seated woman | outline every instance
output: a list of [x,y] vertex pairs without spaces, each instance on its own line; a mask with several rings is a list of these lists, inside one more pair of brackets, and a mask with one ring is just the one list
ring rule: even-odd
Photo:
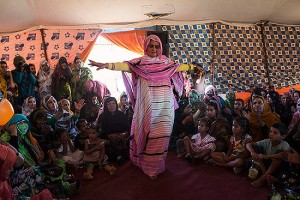
[[47,118],[48,120],[53,117],[56,113],[58,108],[58,105],[56,100],[53,96],[49,95],[47,95],[43,98],[42,103],[42,109],[44,109],[47,114]]
[[22,107],[22,114],[26,116],[27,118],[35,109],[36,111],[37,106],[36,108],[36,101],[35,97],[31,96],[29,97],[27,97],[24,101]]
[[31,129],[32,134],[36,139],[41,147],[44,153],[46,156],[49,149],[50,140],[49,142],[49,139],[50,135],[54,134],[54,130],[52,129],[50,125],[47,124],[47,114],[45,110],[36,110],[31,114],[29,119],[32,126]]
[[106,153],[111,161],[121,162],[129,158],[129,124],[128,119],[125,114],[117,109],[117,100],[113,97],[108,97],[104,103],[104,111],[99,117],[98,124],[101,130],[101,138],[108,140],[105,147]]
[[264,139],[268,137],[269,129],[273,124],[281,122],[277,115],[273,112],[272,112],[270,107],[267,103],[264,97],[258,94],[253,94],[250,101],[250,107],[251,109],[249,121],[250,123],[250,128],[252,136],[252,140],[255,142]]
[[100,104],[99,99],[97,95],[98,94],[93,93],[92,94],[88,94],[86,98],[86,102],[87,102],[83,108],[82,109],[80,113],[80,119],[84,119],[89,123],[94,123],[96,120],[98,116],[98,113],[101,108],[101,102]]
[[229,125],[227,121],[223,116],[222,118],[221,112],[216,101],[211,101],[207,103],[207,116],[209,119],[211,123],[211,127],[209,131],[209,133],[211,136],[216,138],[215,145],[216,143],[216,147],[215,151],[218,152],[226,152],[228,151],[229,141],[231,133],[231,130]]
[[9,131],[11,135],[9,143],[20,152],[23,156],[25,160],[25,165],[28,166],[34,166],[42,162],[44,158],[44,154],[41,148],[36,139],[32,136],[30,123],[29,121],[24,115],[20,114],[15,114],[10,120],[8,123]]
[[66,130],[70,135],[74,137],[77,135],[77,131],[75,127],[76,120],[77,120],[80,114],[80,112],[85,103],[84,99],[82,99],[77,103],[78,102],[74,102],[75,110],[75,114],[71,111],[70,107],[70,103],[69,100],[65,99],[61,99],[63,100],[59,101],[58,106],[59,107],[57,112],[52,118],[48,120],[48,124],[56,128],[54,129],[62,128]]
[[129,102],[128,95],[124,92],[122,92],[120,96],[120,102],[118,104],[118,109],[126,115],[129,121],[129,122],[131,126],[133,114],[133,109],[131,103]]

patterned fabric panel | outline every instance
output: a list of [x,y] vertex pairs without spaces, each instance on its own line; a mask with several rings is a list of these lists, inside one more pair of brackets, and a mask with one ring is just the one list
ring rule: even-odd
[[300,64],[300,42],[300,27],[284,26],[268,23],[264,28],[264,34],[267,52],[268,64],[269,73],[270,77],[270,84],[272,84],[278,89],[293,85],[300,83],[300,72],[299,68]]
[[[212,58],[211,41],[212,43],[211,31],[208,27],[208,25],[179,25],[175,26],[162,26],[162,31],[168,31],[169,37],[169,54],[170,58],[176,62],[183,63],[189,63],[194,62],[198,63],[202,65],[206,71],[210,71],[210,63]],[[194,83],[197,75],[187,73],[187,75],[193,87]],[[207,84],[211,82],[210,75],[206,80]]]
[[99,30],[85,30],[81,29],[77,30],[73,29],[69,30],[65,29],[66,30],[45,30],[44,33],[45,42],[47,50],[47,56],[51,67],[55,67],[57,64],[59,58],[63,56],[66,57],[69,63],[73,63],[75,56],[79,56],[86,48],[89,44],[91,42],[95,39],[99,32]]
[[18,55],[22,56],[26,61],[28,64],[31,63],[35,64],[35,66],[39,66],[40,61],[43,56],[43,51],[41,48],[41,42],[42,42],[40,30],[36,30],[34,31],[14,33],[13,33],[6,35],[0,36],[1,43],[0,44],[1,60],[6,61],[10,70],[13,70],[15,68],[13,64],[14,57]]
[[268,82],[266,69],[263,62],[264,56],[264,52],[261,35],[260,28],[259,26],[247,27],[240,27],[221,24],[217,23],[214,28],[214,46],[215,55],[213,63],[214,63],[214,84],[217,90],[224,93],[230,88],[233,88],[237,91],[248,91],[255,86],[266,87]]

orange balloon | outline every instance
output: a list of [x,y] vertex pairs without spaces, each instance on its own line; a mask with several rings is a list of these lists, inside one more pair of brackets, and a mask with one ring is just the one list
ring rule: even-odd
[[2,99],[2,101],[0,103],[0,126],[4,126],[11,118],[14,114],[14,110],[10,102],[6,99]]

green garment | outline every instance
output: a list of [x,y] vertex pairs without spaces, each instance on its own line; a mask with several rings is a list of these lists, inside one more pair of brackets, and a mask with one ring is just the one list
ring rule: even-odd
[[[74,101],[78,101],[84,97],[86,93],[85,90],[85,85],[86,81],[94,79],[93,78],[92,71],[88,68],[84,67],[78,68],[74,67],[72,70],[72,85],[71,87]],[[75,81],[79,73],[80,74],[80,78],[79,81]]]

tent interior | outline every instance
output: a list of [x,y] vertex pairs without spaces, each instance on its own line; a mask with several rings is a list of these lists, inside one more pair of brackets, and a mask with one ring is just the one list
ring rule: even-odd
[[[147,30],[166,31],[168,35],[167,43],[170,58],[177,62],[183,63],[194,62],[201,64],[210,75],[204,78],[205,83],[215,85],[218,91],[225,93],[227,89],[232,87],[241,92],[248,92],[255,86],[266,87],[273,84],[279,89],[286,90],[290,87],[299,87],[299,67],[300,7],[300,2],[296,0],[254,0],[250,2],[246,0],[232,0],[224,1],[216,0],[188,1],[170,0],[134,0],[120,1],[90,0],[86,1],[78,0],[67,0],[63,1],[55,0],[48,1],[30,0],[21,0],[17,1],[6,1],[2,4],[0,16],[2,20],[0,33],[2,54],[1,59],[7,61],[11,69],[14,56],[21,55],[39,68],[40,60],[47,59],[53,68],[60,56],[65,56],[71,64],[76,55],[86,59],[92,48],[98,35],[101,34],[114,43],[133,51],[142,54],[143,43]],[[120,32],[129,29],[140,29],[125,36]],[[196,78],[188,74],[192,85]],[[106,32],[117,32],[117,34],[111,34]]]

